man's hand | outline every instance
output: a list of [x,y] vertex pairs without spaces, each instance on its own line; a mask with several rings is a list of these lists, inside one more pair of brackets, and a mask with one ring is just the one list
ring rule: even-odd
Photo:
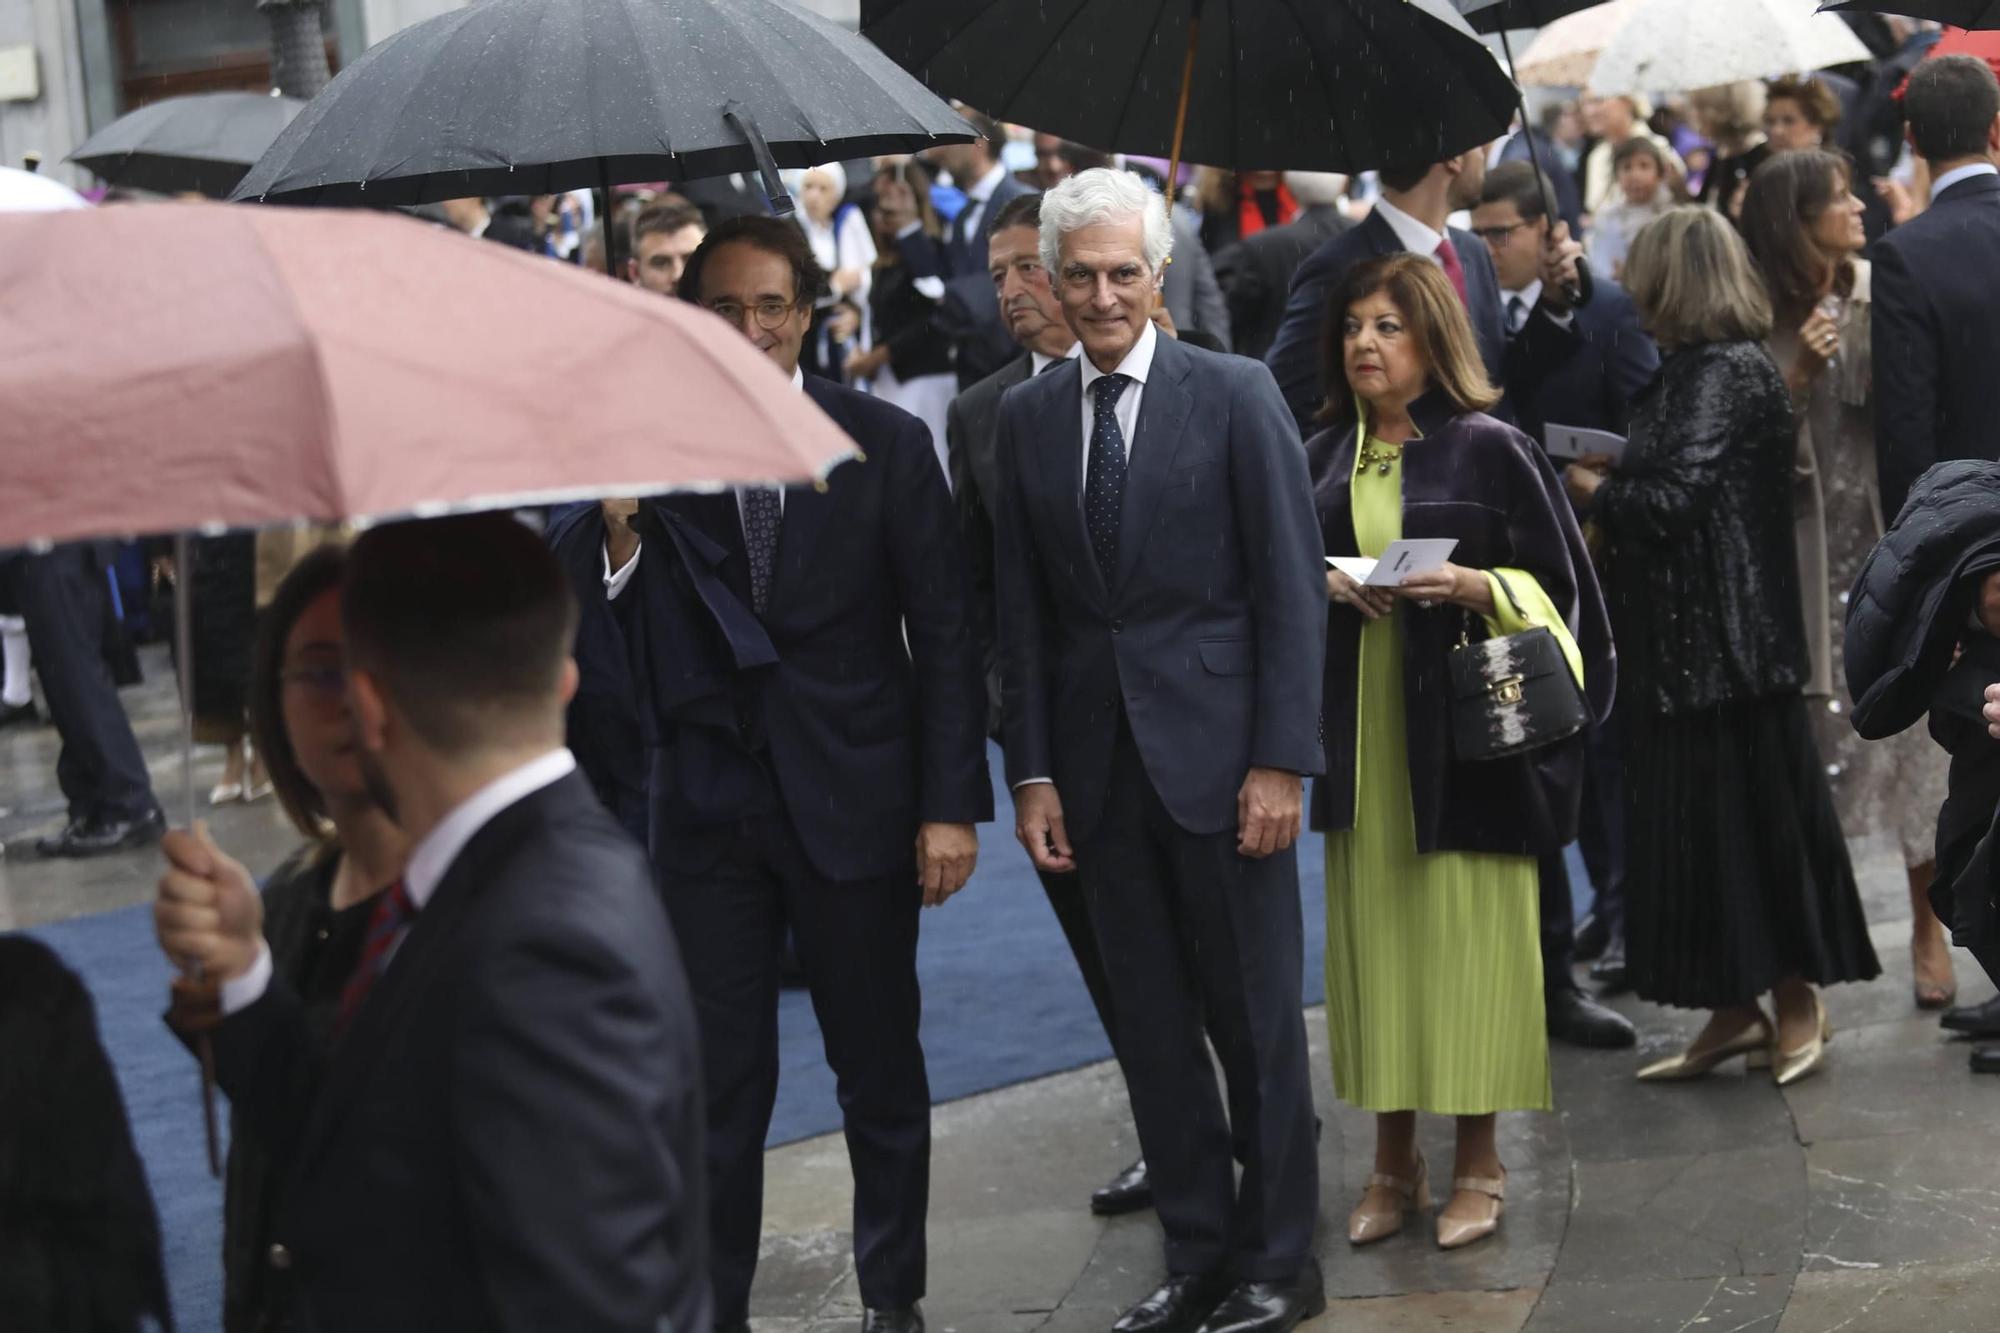
[[206,824],[198,821],[191,832],[178,830],[166,833],[161,845],[169,864],[159,883],[154,910],[156,936],[167,957],[185,973],[199,969],[207,980],[221,982],[232,980],[249,970],[262,948],[263,907],[257,887],[245,867],[222,852],[211,839]]
[[1586,509],[1593,503],[1597,490],[1601,487],[1607,476],[1608,465],[1592,465],[1589,459],[1582,459],[1570,464],[1565,470],[1563,478],[1567,494],[1576,505]]
[[1989,635],[2000,637],[2000,570],[1986,576],[1982,582],[1978,600],[1975,607],[1975,617]]
[[939,907],[966,884],[974,870],[978,849],[974,826],[969,824],[922,823],[916,841],[918,881],[923,890],[923,906]]
[[1300,835],[1302,816],[1302,779],[1298,774],[1270,768],[1251,768],[1246,776],[1238,797],[1239,827],[1238,853],[1246,857],[1261,859],[1291,847]]
[[1016,836],[1028,852],[1037,869],[1051,873],[1071,873],[1076,867],[1066,832],[1060,798],[1053,783],[1031,783],[1019,787],[1014,794],[1016,813]]
[[1178,331],[1169,309],[1165,303],[1164,298],[1160,297],[1149,317],[1159,331],[1169,337],[1178,338]]
[[641,544],[639,535],[631,526],[631,520],[637,515],[639,502],[635,499],[608,499],[600,502],[606,530],[606,554],[610,568],[614,572],[625,567],[637,553]]
[[1577,264],[1583,254],[1582,246],[1570,238],[1567,222],[1556,221],[1550,229],[1540,257],[1540,272],[1543,288],[1538,305],[1550,314],[1561,315],[1570,310],[1570,293],[1581,287]]

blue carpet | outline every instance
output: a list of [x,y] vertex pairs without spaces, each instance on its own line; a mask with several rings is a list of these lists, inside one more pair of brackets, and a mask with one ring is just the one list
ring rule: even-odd
[[[924,914],[919,956],[924,1005],[923,1037],[934,1099],[943,1102],[1099,1061],[1111,1054],[1082,983],[1028,860],[1011,836],[1011,813],[1002,797],[1002,822],[981,827],[981,863],[971,886],[944,907]],[[159,1023],[170,975],[152,940],[149,909],[139,907],[39,928],[34,931],[84,977],[95,996],[104,1043],[116,1067],[159,1208],[176,1308],[182,1329],[204,1333],[219,1328],[221,1196],[204,1163],[195,1065]],[[782,1077],[769,1140],[774,1145],[838,1129],[838,1107],[809,999],[803,992],[786,992],[780,1003]],[[1305,991],[1308,1004],[1323,998],[1324,866],[1321,839],[1309,834],[1299,851],[1306,942]],[[1572,852],[1572,876],[1581,889],[1583,873]],[[995,791],[1005,791],[995,759]]]

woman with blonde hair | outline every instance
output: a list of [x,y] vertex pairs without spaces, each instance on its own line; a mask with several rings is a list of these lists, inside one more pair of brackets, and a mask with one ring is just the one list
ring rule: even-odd
[[1377,1115],[1375,1166],[1348,1224],[1352,1244],[1369,1244],[1401,1231],[1408,1210],[1428,1206],[1429,1173],[1415,1140],[1417,1111],[1457,1117],[1451,1197],[1435,1222],[1438,1246],[1455,1249],[1494,1233],[1501,1215],[1506,1175],[1495,1143],[1497,1111],[1551,1109],[1538,918],[1538,856],[1562,848],[1575,834],[1584,755],[1582,734],[1499,758],[1467,753],[1451,722],[1452,654],[1464,642],[1546,628],[1601,719],[1614,688],[1607,622],[1589,558],[1556,476],[1532,440],[1487,414],[1500,396],[1486,376],[1462,302],[1430,258],[1398,253],[1357,265],[1333,295],[1324,361],[1327,427],[1307,444],[1328,555],[1377,558],[1399,538],[1448,538],[1456,543],[1446,563],[1389,587],[1366,585],[1337,567],[1327,573],[1330,608],[1323,721],[1328,765],[1314,792],[1314,826],[1327,829],[1327,1019],[1337,1095]]
[[[1568,485],[1607,539],[1608,596],[1624,671],[1621,711],[1632,730],[1627,795],[1627,976],[1642,999],[1711,1012],[1707,1024],[1685,1051],[1640,1069],[1644,1081],[1697,1078],[1737,1055],[1789,1085],[1820,1067],[1831,1028],[1815,986],[1873,978],[1879,971],[1846,847],[1801,694],[1809,676],[1793,523],[1794,423],[1787,388],[1763,345],[1774,326],[1770,303],[1741,238],[1721,214],[1681,207],[1641,231],[1626,262],[1625,285],[1663,356],[1660,374],[1633,404],[1630,440],[1616,470],[1572,464]],[[1770,993],[1776,1022],[1759,1002]]]
[[1698,131],[1715,144],[1715,159],[1704,176],[1697,201],[1721,209],[1733,219],[1740,215],[1743,193],[1751,176],[1773,152],[1762,131],[1766,103],[1765,86],[1760,80],[1746,80],[1693,91],[1688,100]]

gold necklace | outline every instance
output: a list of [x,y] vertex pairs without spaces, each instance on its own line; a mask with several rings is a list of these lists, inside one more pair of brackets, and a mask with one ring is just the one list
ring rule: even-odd
[[1363,441],[1359,451],[1359,471],[1364,472],[1374,467],[1380,475],[1387,476],[1403,451],[1405,444],[1394,444],[1370,438]]

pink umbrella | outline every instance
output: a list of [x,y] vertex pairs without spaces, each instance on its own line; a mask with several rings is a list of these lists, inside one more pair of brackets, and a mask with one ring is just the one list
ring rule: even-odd
[[589,273],[390,214],[188,203],[0,216],[0,439],[9,475],[0,496],[0,546],[96,536],[383,518],[749,483],[817,480],[855,451],[852,442],[745,340],[706,312]]

